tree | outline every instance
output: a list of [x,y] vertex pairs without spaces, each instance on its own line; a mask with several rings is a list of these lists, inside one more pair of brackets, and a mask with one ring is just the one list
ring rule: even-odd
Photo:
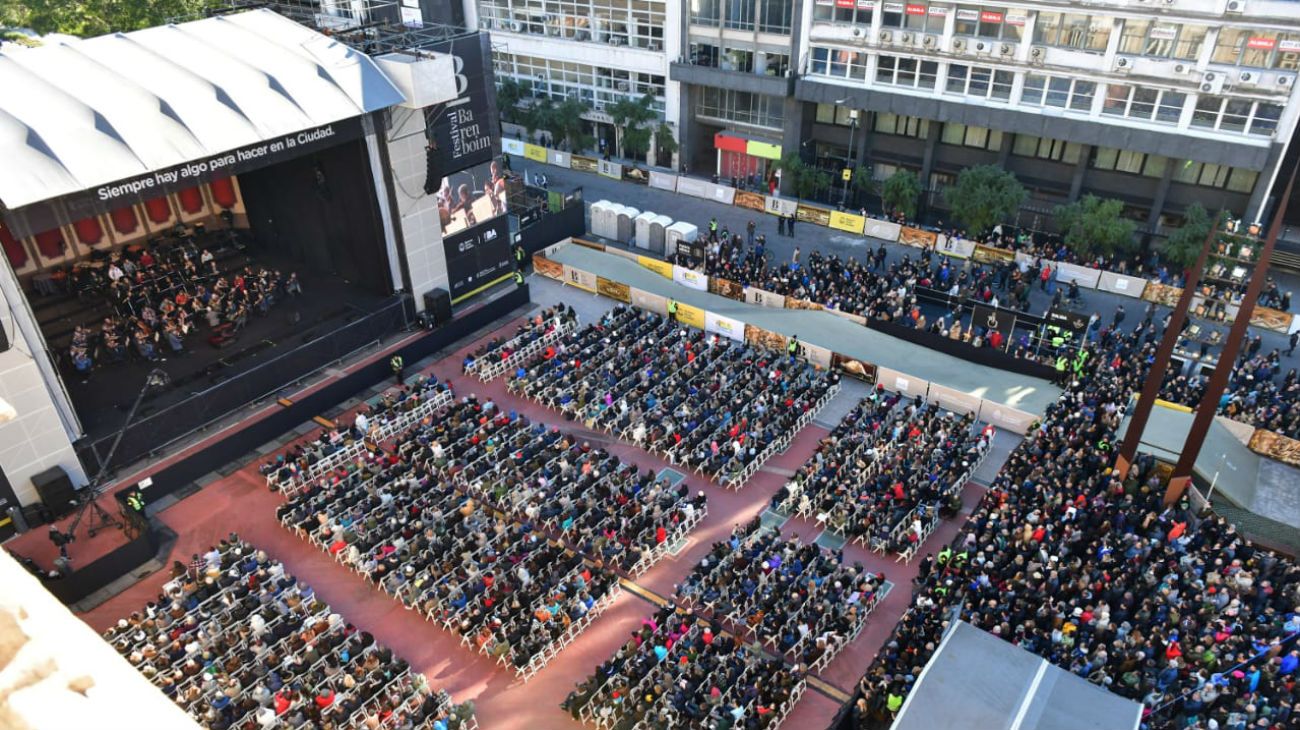
[[662,167],[670,164],[672,155],[676,153],[679,147],[671,128],[666,123],[662,122],[655,128],[654,135],[655,148],[657,152],[658,162]]
[[497,101],[501,116],[507,120],[516,123],[522,123],[521,119],[526,114],[526,110],[522,108],[521,102],[531,96],[532,85],[528,80],[522,81],[507,77],[501,80],[497,85]]
[[515,121],[524,127],[530,140],[538,130],[548,130],[552,122],[554,115],[554,103],[548,98],[540,98],[530,105],[518,108]]
[[983,165],[967,168],[961,171],[955,183],[944,191],[944,197],[954,218],[962,222],[971,236],[978,236],[999,223],[1010,218],[1019,208],[1027,196],[1026,191],[1013,174],[995,165]]
[[794,191],[798,200],[814,197],[819,193],[829,188],[831,184],[831,178],[828,173],[809,165],[801,158],[797,152],[789,152],[774,164],[781,172],[782,178]]
[[879,189],[875,181],[872,177],[870,170],[866,167],[860,167],[854,170],[852,180],[852,185],[855,191],[855,198],[859,201],[863,201],[875,195],[879,194]]
[[1133,247],[1133,236],[1136,226],[1132,220],[1122,217],[1123,203],[1116,199],[1102,199],[1090,194],[1073,203],[1056,206],[1053,212],[1065,243],[1074,250],[1085,255],[1103,254],[1108,256],[1118,251]]
[[2,0],[0,4],[0,26],[30,28],[39,34],[56,33],[87,37],[116,32],[125,32],[164,24],[174,19],[189,19],[199,17],[205,9],[215,4],[209,0],[96,0]]
[[880,193],[885,212],[901,211],[907,220],[915,217],[921,190],[919,179],[913,171],[900,168],[884,181]]
[[[1165,244],[1159,252],[1162,259],[1179,268],[1186,269],[1192,266],[1198,257],[1205,239],[1214,221],[1203,206],[1198,201],[1185,208],[1183,225],[1169,234]],[[1219,211],[1218,218],[1221,223],[1226,215],[1226,211]]]
[[[554,112],[554,118],[551,130],[557,146],[564,141],[568,142],[571,150],[578,152],[584,151],[592,147],[594,143],[594,137],[586,131],[583,116],[593,111],[591,106],[575,97],[569,97],[556,106]],[[560,134],[556,134],[556,130],[560,130]]]
[[606,106],[606,110],[619,130],[622,156],[636,160],[643,160],[649,150],[652,133],[649,123],[655,120],[658,116],[653,107],[654,98],[650,95],[646,94],[638,99],[626,97]]

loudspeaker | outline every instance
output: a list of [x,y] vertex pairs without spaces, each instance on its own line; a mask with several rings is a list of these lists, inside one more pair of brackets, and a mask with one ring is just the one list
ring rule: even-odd
[[52,516],[44,504],[38,501],[22,507],[23,516],[29,529],[44,525],[52,521]]
[[61,466],[54,466],[47,470],[32,476],[31,481],[42,501],[57,518],[69,512],[76,506],[77,494],[70,478]]
[[435,323],[440,326],[450,321],[452,317],[451,299],[448,291],[442,288],[436,288],[424,294],[424,300],[426,312],[430,313]]

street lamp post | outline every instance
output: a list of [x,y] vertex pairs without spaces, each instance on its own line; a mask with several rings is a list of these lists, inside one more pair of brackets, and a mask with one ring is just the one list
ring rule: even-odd
[[[857,123],[860,114],[856,108],[849,111],[850,121],[850,137],[848,151],[848,157],[846,161],[845,171],[842,175],[843,183],[842,206],[847,207],[847,199],[848,189],[854,157],[853,154]],[[847,100],[838,100],[837,105]]]

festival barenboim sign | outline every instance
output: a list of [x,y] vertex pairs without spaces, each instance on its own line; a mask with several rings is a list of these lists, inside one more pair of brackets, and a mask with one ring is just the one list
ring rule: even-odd
[[466,37],[453,39],[434,45],[430,50],[450,55],[453,59],[458,95],[453,101],[425,108],[426,135],[435,144],[441,158],[443,174],[448,174],[492,160],[498,152],[500,144],[499,124],[494,93],[489,93],[493,86],[487,34],[476,34]]
[[1016,320],[1015,315],[996,308],[977,304],[973,309],[971,327],[977,332],[983,332],[985,339],[994,331],[1000,332],[1002,340],[1002,348],[1007,347],[1011,340]]

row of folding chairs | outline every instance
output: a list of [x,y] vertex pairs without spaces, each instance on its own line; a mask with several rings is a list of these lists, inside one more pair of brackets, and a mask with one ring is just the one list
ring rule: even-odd
[[577,321],[555,316],[542,325],[547,328],[539,337],[531,331],[515,336],[501,347],[511,353],[505,358],[496,357],[496,350],[478,359],[467,372],[483,382],[488,382],[529,362],[545,349],[559,341],[563,335],[577,328]]

